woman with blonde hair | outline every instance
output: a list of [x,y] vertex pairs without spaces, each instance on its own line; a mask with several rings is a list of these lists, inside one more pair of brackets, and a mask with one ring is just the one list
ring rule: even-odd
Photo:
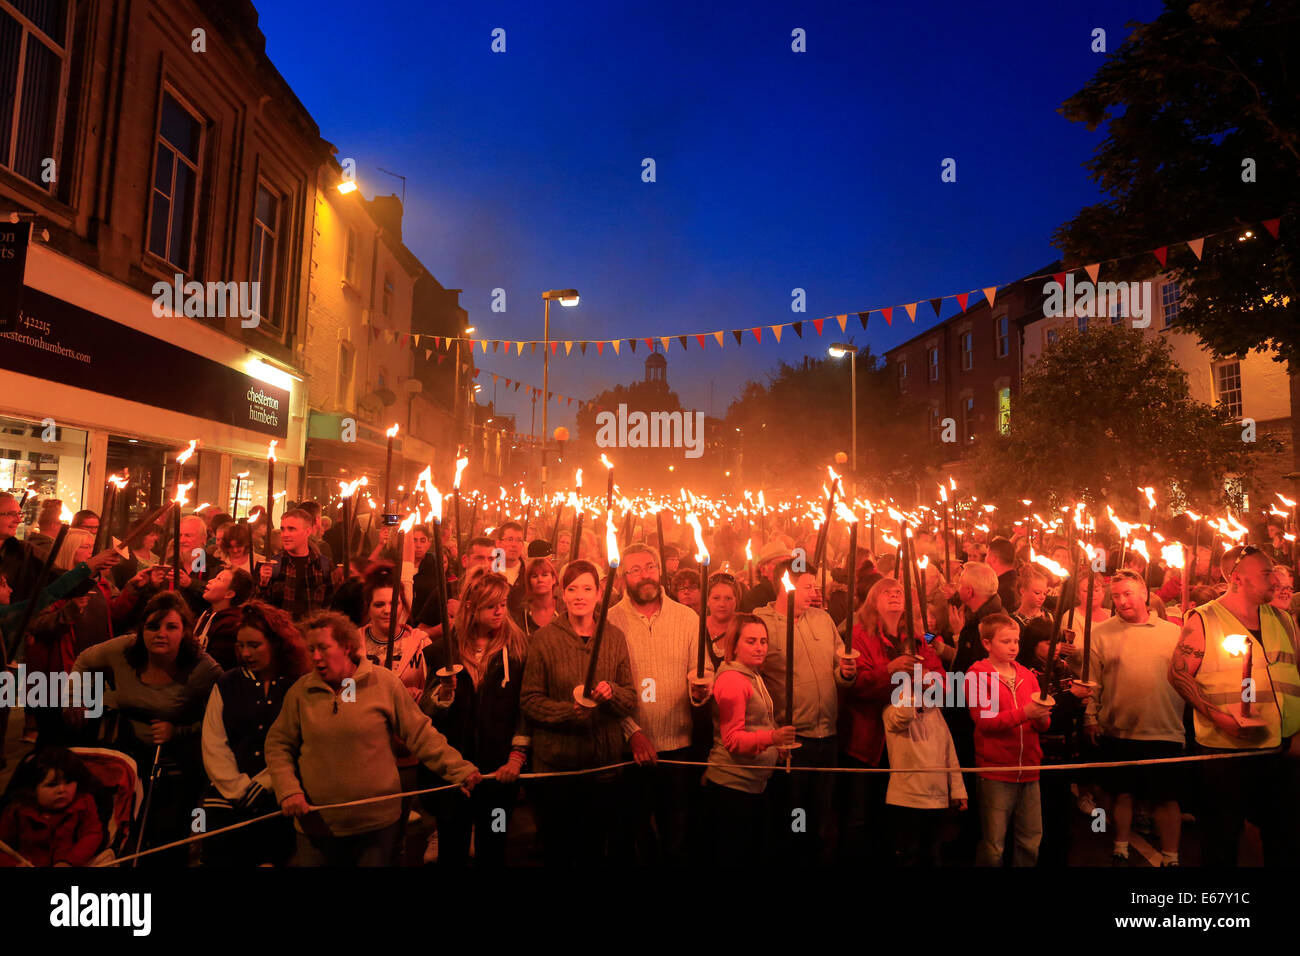
[[[478,767],[496,768],[468,800],[451,791],[431,795],[425,807],[437,817],[439,837],[438,863],[450,866],[466,866],[472,838],[478,867],[499,867],[505,864],[506,832],[492,816],[501,808],[508,819],[518,798],[518,776],[524,765],[530,743],[519,705],[527,638],[507,611],[510,583],[504,575],[488,571],[469,576],[457,614],[449,646],[445,635],[439,635],[424,652],[429,679],[419,704],[451,745]],[[449,677],[438,674],[451,660],[459,668]],[[439,785],[430,778],[419,783],[421,788]]]

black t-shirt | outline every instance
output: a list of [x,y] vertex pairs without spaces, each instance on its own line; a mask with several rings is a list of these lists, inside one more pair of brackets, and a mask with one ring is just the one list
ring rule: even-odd
[[285,553],[285,557],[293,562],[298,586],[294,589],[295,595],[292,607],[286,609],[295,621],[305,618],[311,609],[310,602],[310,594],[305,584],[308,579],[312,559],[310,553],[300,557]]

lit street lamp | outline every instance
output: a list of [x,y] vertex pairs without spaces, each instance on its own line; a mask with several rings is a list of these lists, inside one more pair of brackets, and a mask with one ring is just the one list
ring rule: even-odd
[[857,446],[856,411],[856,363],[857,347],[851,344],[833,344],[828,349],[829,355],[834,358],[841,358],[846,355],[850,358],[851,372],[851,468],[853,475],[853,484],[856,495],[858,465]]
[[550,352],[549,333],[549,304],[552,299],[558,300],[562,306],[569,307],[577,306],[579,302],[579,292],[573,288],[563,290],[551,290],[543,293],[544,305],[544,355],[543,398],[543,422],[542,433],[543,437],[540,486],[540,497],[545,501],[545,488],[547,475],[546,456],[546,439],[548,428],[549,384],[549,356]]

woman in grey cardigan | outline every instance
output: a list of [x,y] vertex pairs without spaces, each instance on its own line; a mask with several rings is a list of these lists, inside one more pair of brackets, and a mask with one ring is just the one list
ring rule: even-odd
[[[584,685],[596,627],[595,616],[600,596],[598,568],[589,561],[579,560],[566,564],[561,580],[564,613],[531,636],[519,703],[531,726],[534,772],[583,770],[622,761],[624,742],[623,719],[635,716],[637,696],[632,681],[630,660],[624,635],[618,628],[606,622],[599,650],[592,693],[595,708],[576,702],[573,688]],[[593,864],[604,858],[615,823],[617,770],[601,773],[558,777],[529,784],[528,792],[537,809],[539,831],[547,865]]]

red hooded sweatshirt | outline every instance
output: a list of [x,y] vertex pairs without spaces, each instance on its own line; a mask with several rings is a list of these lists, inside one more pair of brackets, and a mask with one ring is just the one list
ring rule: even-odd
[[[985,659],[971,664],[970,673],[982,675],[977,679],[995,681],[996,693],[989,707],[983,709],[976,700],[971,705],[977,766],[1012,766],[1041,765],[1042,751],[1039,734],[1050,727],[1050,716],[1031,721],[1024,710],[1031,697],[1039,693],[1039,684],[1032,672],[1017,662],[1013,662],[1016,674],[1014,692],[1010,683],[1000,675],[991,660]],[[985,778],[1010,782],[1031,782],[1039,780],[1039,770],[980,773]]]

